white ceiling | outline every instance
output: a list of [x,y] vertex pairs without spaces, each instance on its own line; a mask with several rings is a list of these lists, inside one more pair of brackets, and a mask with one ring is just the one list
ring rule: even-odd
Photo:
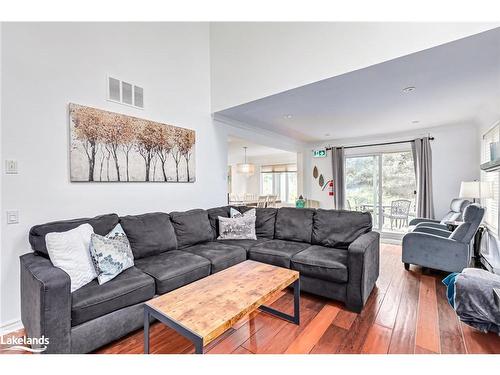
[[[489,31],[363,69],[324,80],[221,111],[215,114],[230,120],[235,120],[294,138],[301,141],[310,142],[383,134],[426,128],[475,119],[487,108],[497,112],[500,118],[500,27]],[[401,91],[408,86],[416,87],[415,91],[408,93]]]

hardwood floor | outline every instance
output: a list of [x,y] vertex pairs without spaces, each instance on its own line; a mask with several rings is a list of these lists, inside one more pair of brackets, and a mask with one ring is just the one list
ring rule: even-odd
[[[446,274],[435,272],[423,272],[421,268],[413,266],[406,272],[401,262],[401,246],[382,244],[381,249],[381,267],[379,280],[362,313],[356,314],[345,310],[342,304],[305,293],[301,293],[301,325],[297,326],[261,312],[255,312],[247,315],[221,336],[206,347],[205,351],[209,354],[301,353],[359,353],[451,354],[500,353],[500,337],[492,333],[484,334],[474,330],[459,321],[445,298],[445,288],[441,281]],[[150,349],[152,353],[194,353],[194,348],[190,342],[162,324],[154,323],[151,327],[151,340]],[[100,349],[95,353],[122,354],[143,353],[143,334],[141,330]],[[283,292],[274,297],[273,307],[291,314],[293,309],[293,296],[291,292]]]
[[[402,353],[409,354],[500,353],[500,337],[492,333],[484,334],[476,331],[459,322],[445,298],[445,288],[441,281],[446,274],[432,271],[423,273],[421,268],[412,266],[410,271],[405,271],[401,262],[401,246],[383,244],[381,248],[381,268],[379,280],[363,311],[359,315],[345,310],[342,304],[305,293],[301,294],[301,325],[297,326],[261,312],[255,312],[244,318],[218,339],[211,343],[206,350],[207,354],[306,353]],[[151,351],[155,353],[190,353],[195,351],[188,341],[160,323],[152,324]],[[96,353],[142,353],[143,335],[140,331],[100,349]],[[273,307],[292,314],[292,292],[284,292],[276,297]]]

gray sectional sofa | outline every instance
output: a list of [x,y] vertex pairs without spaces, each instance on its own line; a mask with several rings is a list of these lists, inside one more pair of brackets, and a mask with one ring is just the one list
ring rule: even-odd
[[[21,274],[21,312],[23,325],[30,337],[48,336],[50,342],[45,353],[88,353],[143,326],[143,303],[157,295],[168,292],[248,259],[298,270],[300,274],[301,290],[344,302],[349,310],[360,312],[376,282],[379,272],[379,233],[372,231],[371,216],[366,213],[318,209],[272,208],[257,208],[256,227],[257,240],[218,240],[218,216],[229,217],[230,206],[203,210],[199,209],[184,212],[158,213],[120,217],[114,213],[89,219],[79,219],[55,222],[35,226],[30,230],[29,239],[34,252],[20,256]],[[97,234],[106,235],[117,223],[121,224],[131,244],[135,265],[102,286],[95,280],[70,294],[70,276],[50,263],[45,243],[45,235],[50,232],[60,232],[75,228],[84,223],[90,223]],[[250,209],[246,207],[235,207],[242,212]]]

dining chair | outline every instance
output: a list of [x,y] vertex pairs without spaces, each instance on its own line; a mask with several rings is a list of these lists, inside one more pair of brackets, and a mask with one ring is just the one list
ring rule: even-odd
[[276,195],[269,195],[268,194],[267,199],[266,207],[270,207],[274,208],[278,205],[276,205],[277,197]]
[[245,192],[244,197],[245,202],[250,202],[254,200],[255,200],[255,194],[251,193],[246,193]]
[[260,208],[265,208],[267,203],[268,197],[269,196],[265,195],[263,196],[259,196],[257,202],[257,207]]

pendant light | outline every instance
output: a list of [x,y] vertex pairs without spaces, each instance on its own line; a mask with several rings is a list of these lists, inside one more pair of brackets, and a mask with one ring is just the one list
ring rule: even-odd
[[247,163],[247,147],[243,147],[244,149],[244,163],[241,163],[237,164],[237,171],[239,174],[243,174],[247,176],[247,177],[252,176],[255,172],[255,165],[250,163]]

